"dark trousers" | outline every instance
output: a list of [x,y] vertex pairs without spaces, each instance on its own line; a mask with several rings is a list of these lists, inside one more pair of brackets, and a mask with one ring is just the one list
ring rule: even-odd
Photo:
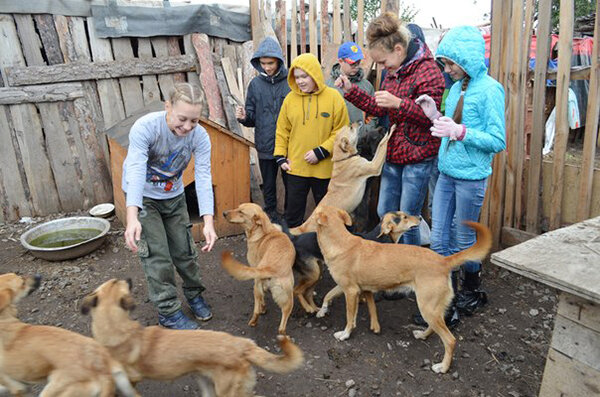
[[330,179],[322,179],[311,177],[304,177],[287,174],[286,188],[287,204],[285,214],[285,218],[290,228],[299,226],[303,223],[306,207],[306,203],[309,190],[312,191],[313,196],[316,206],[320,201],[325,196]]
[[259,165],[263,181],[261,188],[262,190],[264,201],[264,210],[268,213],[276,211],[277,207],[277,174],[280,167],[279,167],[274,159],[270,160],[266,159],[259,159]]

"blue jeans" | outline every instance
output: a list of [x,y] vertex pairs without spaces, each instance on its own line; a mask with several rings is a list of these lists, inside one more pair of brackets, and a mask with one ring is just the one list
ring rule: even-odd
[[[485,194],[487,179],[477,180],[464,180],[452,178],[444,173],[440,173],[435,189],[432,218],[431,249],[445,257],[471,247],[476,242],[476,234],[474,230],[462,223],[466,221],[478,221]],[[476,272],[480,270],[481,262],[469,261],[463,265],[466,272]],[[453,219],[455,224],[453,229]]]
[[[380,218],[387,212],[400,210],[410,215],[416,216],[420,216],[430,177],[434,158],[430,158],[416,164],[400,165],[386,162],[382,170],[377,211]],[[401,242],[404,244],[420,245],[420,234],[418,228],[414,228],[403,234]]]

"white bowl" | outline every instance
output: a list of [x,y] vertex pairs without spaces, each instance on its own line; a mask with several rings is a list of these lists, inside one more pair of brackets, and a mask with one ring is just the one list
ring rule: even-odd
[[95,217],[99,217],[104,218],[111,216],[114,213],[115,207],[113,204],[109,203],[102,203],[104,204],[99,204],[95,206],[89,210],[89,214]]

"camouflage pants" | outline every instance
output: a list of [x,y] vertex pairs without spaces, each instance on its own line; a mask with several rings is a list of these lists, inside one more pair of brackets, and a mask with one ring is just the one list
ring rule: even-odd
[[196,297],[205,289],[201,282],[200,271],[197,261],[198,255],[191,232],[191,226],[184,193],[180,195],[171,199],[159,200],[143,197],[143,208],[139,214],[139,220],[142,226],[141,239],[138,244],[138,252],[148,284],[149,298],[157,308],[159,313],[163,315],[169,315],[181,309],[181,303],[177,296],[174,269],[183,280],[183,290],[185,298],[190,300]]

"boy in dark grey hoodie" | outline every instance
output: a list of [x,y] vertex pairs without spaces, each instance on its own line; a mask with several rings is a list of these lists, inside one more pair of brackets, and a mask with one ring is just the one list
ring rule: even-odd
[[278,220],[277,207],[276,182],[277,174],[279,168],[273,156],[277,120],[283,100],[290,91],[287,79],[288,72],[283,57],[281,47],[275,39],[268,37],[261,42],[250,63],[259,73],[248,85],[245,107],[238,106],[236,110],[236,119],[245,126],[255,128],[255,146],[258,153],[260,168],[263,180],[262,188],[265,204],[264,209],[272,220]]

